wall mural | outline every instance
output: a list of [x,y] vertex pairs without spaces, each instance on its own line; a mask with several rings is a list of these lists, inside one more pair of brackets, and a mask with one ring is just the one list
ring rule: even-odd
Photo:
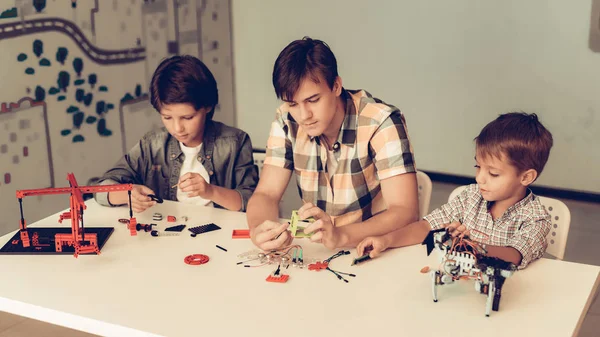
[[[233,99],[229,0],[16,0],[0,2],[0,60],[3,65],[0,69],[0,185],[0,234],[17,229],[19,215],[14,190],[23,189],[65,186],[67,172],[73,172],[82,185],[99,176],[148,131],[162,126],[159,116],[149,103],[148,84],[154,70],[161,60],[171,55],[186,54],[200,57],[214,73],[219,85],[220,102],[214,118],[235,126]],[[61,196],[43,196],[24,200],[24,207],[32,211],[26,212],[28,224],[68,207],[68,200]]]

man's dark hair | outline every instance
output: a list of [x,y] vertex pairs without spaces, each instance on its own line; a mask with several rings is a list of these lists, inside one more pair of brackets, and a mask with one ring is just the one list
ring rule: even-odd
[[333,84],[338,76],[337,63],[336,59],[334,55],[327,44],[320,40],[312,39],[307,36],[302,39],[293,41],[282,50],[277,59],[274,66],[272,80],[275,90],[277,98],[287,101],[291,101],[298,89],[302,80],[308,77],[317,84],[321,79],[325,80],[330,89],[333,89]]
[[501,115],[495,120],[486,125],[477,137],[475,138],[477,155],[486,156],[492,155],[497,158],[502,158],[502,154],[509,160],[511,164],[517,168],[519,172],[523,172],[529,169],[535,169],[539,176],[543,170],[546,163],[549,157],[550,150],[553,145],[553,138],[550,132],[540,123],[536,114],[529,114],[522,112],[512,112]]
[[160,111],[163,105],[179,103],[187,103],[192,105],[196,110],[207,107],[212,107],[207,116],[208,120],[212,119],[214,113],[214,109],[218,102],[218,92],[216,80],[211,72],[204,63],[197,58],[192,56],[174,56],[162,61],[154,72],[150,85],[151,103],[156,110]]

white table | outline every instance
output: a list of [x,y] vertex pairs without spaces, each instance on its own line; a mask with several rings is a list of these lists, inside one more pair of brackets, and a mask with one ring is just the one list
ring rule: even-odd
[[[464,336],[570,336],[578,331],[599,281],[600,267],[543,259],[510,277],[504,285],[499,311],[486,318],[484,314],[486,297],[474,291],[473,281],[466,281],[440,287],[438,291],[439,303],[432,302],[429,275],[418,272],[424,265],[437,266],[437,256],[426,257],[425,246],[416,246],[388,251],[380,258],[355,266],[349,266],[356,253],[335,259],[331,265],[333,269],[358,274],[346,284],[327,271],[316,272],[291,267],[283,271],[291,276],[286,284],[269,283],[264,280],[276,266],[247,268],[237,265],[238,254],[254,248],[248,239],[231,239],[232,229],[246,228],[245,214],[203,207],[194,207],[172,202],[165,202],[137,216],[138,222],[149,223],[153,212],[162,212],[165,216],[158,229],[167,228],[166,215],[189,216],[188,227],[214,222],[223,229],[191,238],[187,229],[178,237],[152,237],[143,231],[133,238],[117,219],[129,215],[125,208],[104,208],[89,200],[84,220],[88,227],[114,226],[115,230],[99,256],[84,255],[76,259],[71,255],[19,256],[0,255],[0,310],[95,334],[111,336],[364,336],[440,336],[450,332]],[[305,261],[311,258],[324,259],[335,253],[305,240],[298,240],[303,245]],[[210,255],[210,263],[199,266],[184,265],[183,258],[193,252]],[[57,226],[58,214],[35,223],[29,227]],[[14,233],[10,233],[0,238],[2,246]],[[217,249],[215,243],[225,247],[228,253]]]

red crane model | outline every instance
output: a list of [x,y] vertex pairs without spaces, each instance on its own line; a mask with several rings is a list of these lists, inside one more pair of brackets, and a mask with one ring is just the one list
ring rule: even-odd
[[[98,246],[98,239],[96,233],[85,233],[83,218],[83,212],[86,207],[83,197],[83,193],[92,193],[122,191],[128,191],[129,197],[129,210],[130,218],[128,227],[132,236],[137,234],[136,227],[137,221],[133,216],[133,212],[131,206],[131,196],[132,184],[107,185],[91,186],[79,186],[73,173],[68,173],[67,177],[70,187],[36,189],[22,190],[16,190],[16,196],[19,201],[21,219],[20,222],[20,237],[24,247],[30,247],[30,242],[29,235],[23,213],[22,198],[28,196],[62,194],[70,193],[70,211],[62,213],[59,218],[60,223],[65,219],[71,219],[71,225],[72,229],[71,233],[55,233],[55,251],[61,253],[64,245],[73,246],[75,251],[73,255],[77,258],[79,254],[95,253],[100,254]],[[34,236],[33,240],[35,245],[36,238]]]

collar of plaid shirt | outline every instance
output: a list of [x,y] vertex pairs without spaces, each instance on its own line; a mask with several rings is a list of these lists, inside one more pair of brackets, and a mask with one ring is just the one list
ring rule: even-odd
[[[357,121],[358,115],[352,98],[347,89],[342,88],[341,99],[342,97],[345,107],[345,114],[343,122],[339,133],[337,138],[336,143],[340,143],[353,148],[355,143],[356,137]],[[316,137],[310,137],[311,141],[316,141],[320,146],[321,139],[321,135]],[[291,114],[288,114],[289,118],[293,120]]]

